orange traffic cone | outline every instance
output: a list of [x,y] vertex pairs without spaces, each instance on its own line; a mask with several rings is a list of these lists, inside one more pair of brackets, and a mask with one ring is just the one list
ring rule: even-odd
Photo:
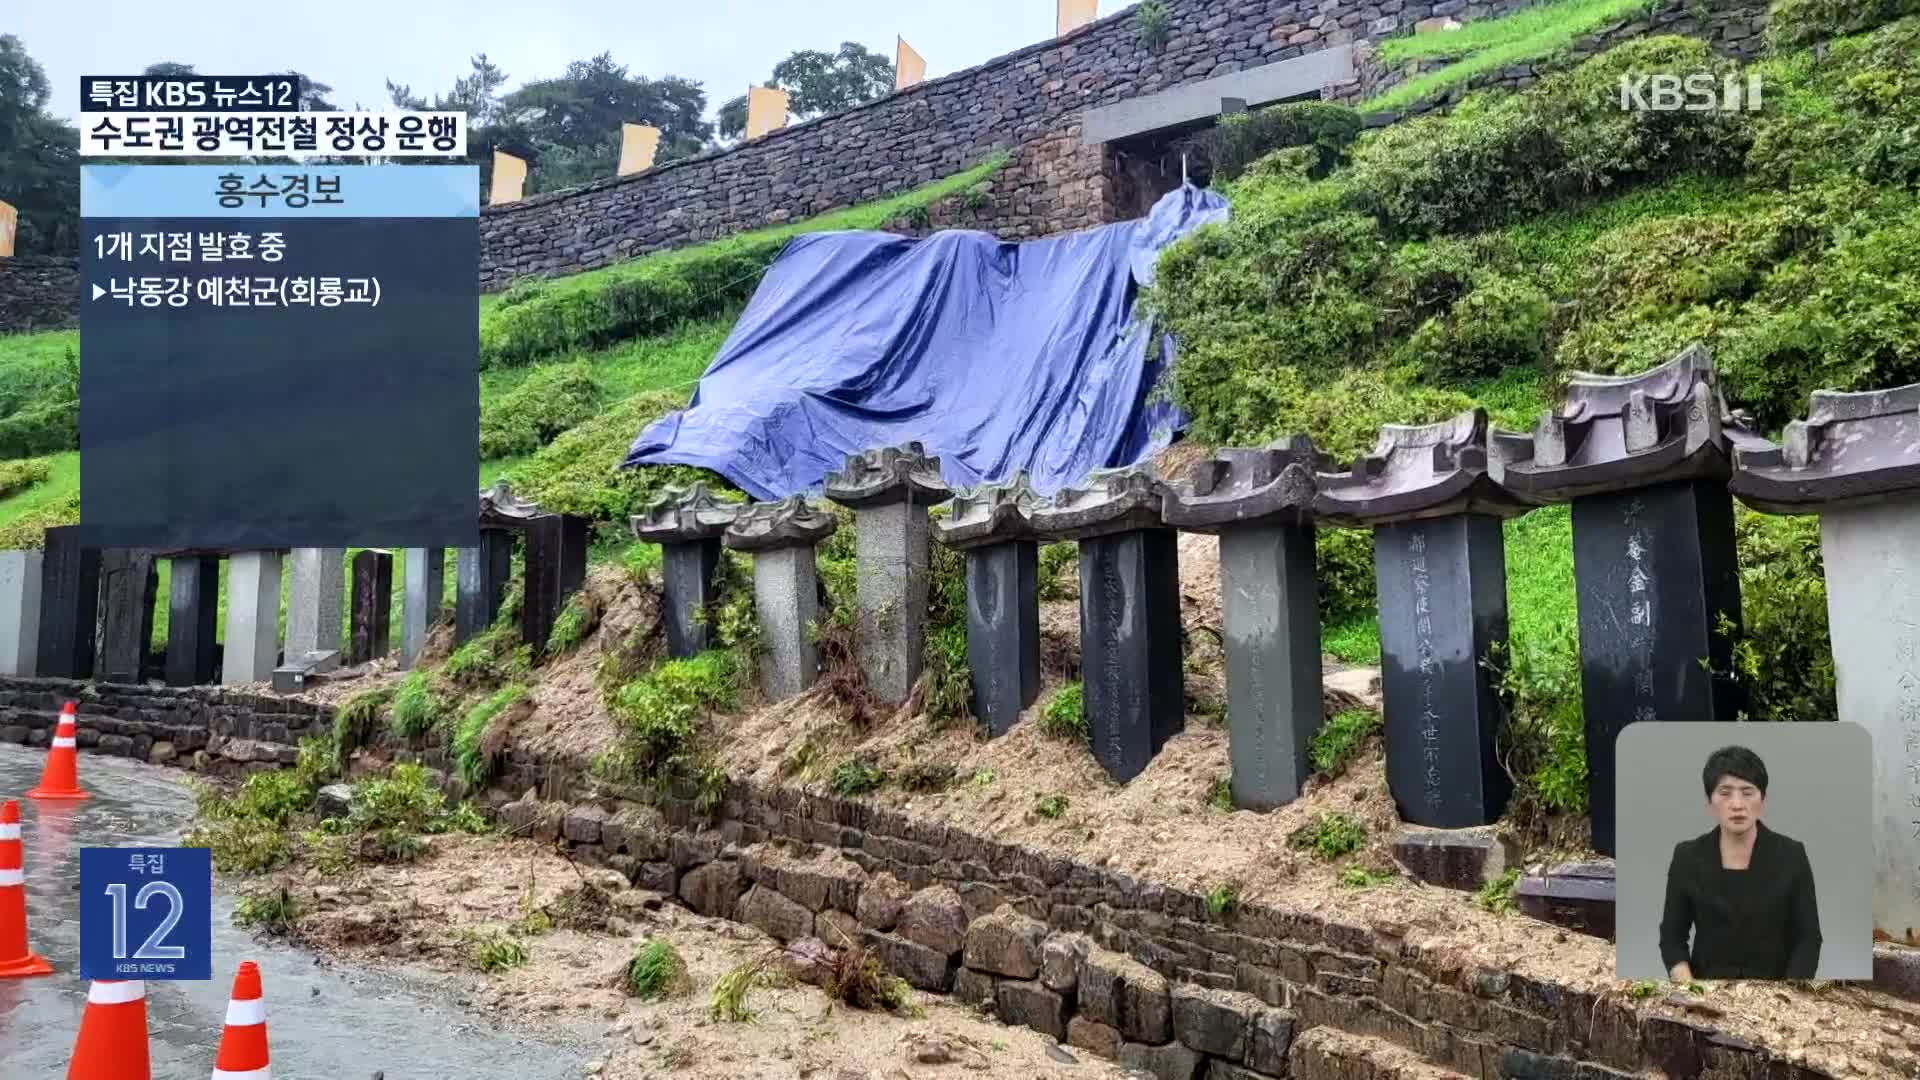
[[151,1080],[144,985],[142,981],[96,981],[90,987],[77,1041],[67,1074],[67,1080]]
[[80,788],[77,781],[77,747],[76,738],[77,722],[74,703],[69,701],[64,706],[52,740],[40,785],[27,793],[30,798],[49,800],[82,800],[90,797],[88,793]]
[[8,800],[0,809],[0,978],[14,978],[50,974],[54,970],[46,960],[30,951],[27,936],[26,908],[19,806],[17,800]]
[[212,1080],[270,1080],[269,1058],[265,1010],[259,969],[253,961],[242,961],[234,982]]

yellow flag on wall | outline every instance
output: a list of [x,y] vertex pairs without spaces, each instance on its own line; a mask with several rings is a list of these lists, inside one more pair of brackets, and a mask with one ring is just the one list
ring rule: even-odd
[[511,154],[495,150],[493,157],[493,167],[489,205],[497,205],[515,202],[522,198],[527,171],[527,162]]
[[747,139],[755,139],[786,126],[789,101],[787,93],[780,89],[754,86],[750,88],[748,98],[748,113],[746,135]]
[[0,257],[13,257],[15,250],[15,238],[17,227],[17,209],[10,204],[0,200]]
[[618,175],[624,176],[651,168],[654,163],[661,132],[651,125],[623,124],[623,138],[621,155],[618,168]]
[[1098,0],[1057,0],[1056,36],[1063,36],[1096,20],[1098,12]]
[[904,89],[924,81],[927,69],[926,60],[901,38],[897,38],[896,71],[896,90]]

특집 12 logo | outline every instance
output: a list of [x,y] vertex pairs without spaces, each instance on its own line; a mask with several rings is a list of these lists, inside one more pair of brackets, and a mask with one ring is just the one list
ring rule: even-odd
[[81,853],[81,978],[107,980],[207,980],[211,978],[211,852],[203,848],[82,848]]

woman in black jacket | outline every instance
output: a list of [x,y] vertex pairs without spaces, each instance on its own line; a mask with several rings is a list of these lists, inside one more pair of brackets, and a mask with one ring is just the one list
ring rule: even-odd
[[1709,810],[1720,824],[1713,831],[1676,845],[1668,874],[1659,943],[1663,960],[1673,980],[1712,979],[1812,979],[1816,972],[1822,942],[1812,870],[1803,845],[1761,824],[1768,778],[1764,764],[1754,752],[1738,746],[1717,750],[1707,760],[1702,777]]

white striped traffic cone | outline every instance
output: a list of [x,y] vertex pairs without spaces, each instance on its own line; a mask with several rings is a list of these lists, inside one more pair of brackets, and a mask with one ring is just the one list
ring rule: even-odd
[[96,981],[91,983],[74,1052],[67,1074],[67,1080],[151,1080],[144,981]]
[[77,779],[77,721],[75,704],[69,700],[63,707],[50,748],[39,786],[29,791],[27,797],[44,800],[84,800],[91,796],[79,787]]
[[27,932],[26,905],[19,805],[16,800],[7,800],[0,808],[0,979],[50,974],[54,970],[47,961],[30,950]]
[[212,1080],[270,1080],[269,1058],[265,1010],[259,969],[254,961],[242,961],[236,974]]

